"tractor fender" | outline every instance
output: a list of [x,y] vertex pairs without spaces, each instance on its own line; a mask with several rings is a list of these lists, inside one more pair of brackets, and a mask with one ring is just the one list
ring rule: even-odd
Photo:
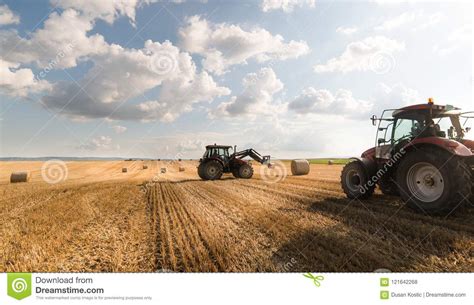
[[206,161],[206,163],[210,161],[215,161],[219,162],[223,167],[224,165],[223,161],[219,158],[213,157],[209,157],[211,158],[206,159],[205,163]]
[[474,156],[470,149],[463,144],[457,141],[452,140],[438,137],[428,137],[426,138],[422,138],[416,139],[412,141],[402,148],[406,151],[416,148],[423,147],[423,146],[428,147],[436,147],[444,150],[454,155],[462,157],[467,157]]
[[377,165],[375,161],[371,159],[362,157],[352,157],[350,159],[360,163],[364,169],[368,177],[371,177],[375,175],[377,171]]

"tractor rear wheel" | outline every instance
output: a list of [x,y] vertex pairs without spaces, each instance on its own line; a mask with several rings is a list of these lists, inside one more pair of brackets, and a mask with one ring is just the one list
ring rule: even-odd
[[457,208],[472,195],[472,187],[470,167],[460,158],[443,151],[430,149],[424,149],[411,152],[401,162],[397,172],[397,183],[399,184],[401,196],[408,206],[416,210],[424,212],[428,214],[448,214]]
[[253,175],[253,167],[248,164],[243,164],[239,167],[238,171],[239,177],[245,179],[250,179]]
[[205,163],[200,163],[198,167],[198,174],[201,179],[206,180],[207,180],[205,175],[204,174]]
[[204,180],[216,180],[220,179],[223,173],[223,168],[221,164],[217,161],[216,160],[212,160],[205,163],[204,164],[202,170],[202,174],[204,178]]
[[370,197],[373,193],[375,189],[375,183],[369,183],[370,178],[362,164],[358,161],[352,161],[344,166],[341,175],[341,184],[344,192],[348,198],[353,199],[366,199]]

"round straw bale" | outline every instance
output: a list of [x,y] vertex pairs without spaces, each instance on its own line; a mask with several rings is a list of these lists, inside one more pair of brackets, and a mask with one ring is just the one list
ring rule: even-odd
[[166,168],[161,168],[160,171],[162,173],[166,173]]
[[143,169],[148,169],[148,166],[147,165],[143,165]]
[[129,172],[128,171],[128,169],[126,168],[122,168],[122,172],[125,173]]
[[181,172],[185,171],[185,169],[182,165],[181,167],[180,165],[179,170]]
[[24,182],[28,182],[30,178],[30,176],[29,172],[14,172],[11,174],[10,181],[12,183],[17,183]]
[[293,175],[306,175],[308,174],[310,170],[310,166],[308,161],[306,160],[300,159],[298,160],[292,160],[291,165],[291,171]]
[[328,160],[328,165],[333,165],[334,163],[334,161],[332,160]]

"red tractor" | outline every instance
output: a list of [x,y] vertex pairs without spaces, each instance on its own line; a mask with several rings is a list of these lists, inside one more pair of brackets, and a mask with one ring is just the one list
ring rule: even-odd
[[198,174],[202,180],[215,180],[220,179],[223,173],[232,173],[234,177],[238,178],[249,179],[253,176],[253,169],[250,162],[242,159],[246,157],[250,157],[261,164],[269,164],[270,156],[263,156],[253,149],[252,148],[237,152],[235,145],[232,154],[228,151],[233,148],[231,146],[214,144],[206,146],[206,150],[202,158],[200,159],[198,169]]
[[473,116],[473,112],[463,112],[458,108],[448,105],[444,106],[436,105],[430,99],[428,104],[411,105],[403,108],[385,110],[380,118],[372,115],[372,122],[374,127],[378,121],[377,141],[376,146],[362,153],[361,157],[355,158],[343,168],[341,176],[341,185],[348,198],[355,199],[366,199],[371,196],[377,184],[383,194],[396,195],[400,196],[409,207],[430,214],[448,214],[466,202],[473,202],[474,174],[474,141],[466,139],[465,134],[471,129],[466,125]]

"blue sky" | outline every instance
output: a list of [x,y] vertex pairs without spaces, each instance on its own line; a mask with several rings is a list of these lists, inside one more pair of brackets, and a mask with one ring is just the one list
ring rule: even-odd
[[429,96],[442,104],[451,104],[472,110],[472,5],[468,2],[423,2],[401,3],[294,0],[216,1],[155,1],[135,0],[110,2],[95,0],[31,1],[0,1],[0,156],[99,156],[188,158],[201,156],[204,145],[214,142],[255,148],[263,153],[283,158],[357,155],[375,142],[375,131],[368,118],[384,109],[425,102]]

